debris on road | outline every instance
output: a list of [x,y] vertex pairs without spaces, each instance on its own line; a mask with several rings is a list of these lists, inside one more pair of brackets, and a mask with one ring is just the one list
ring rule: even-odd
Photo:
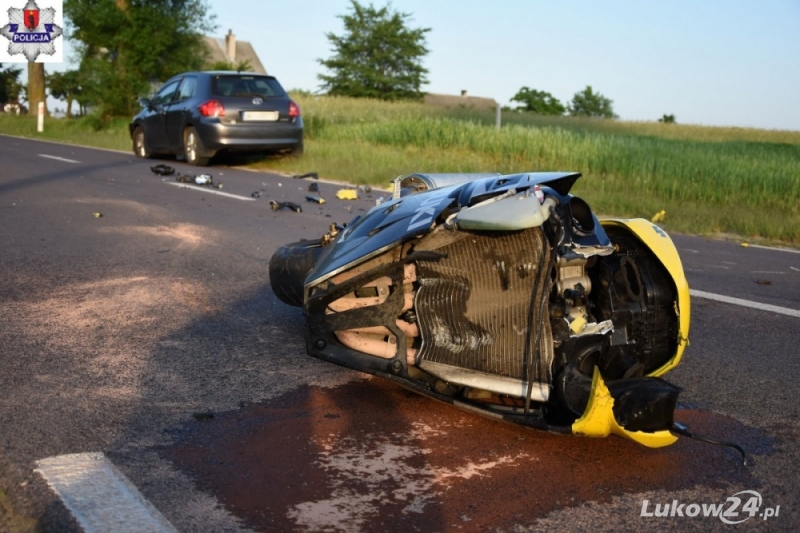
[[666,216],[666,210],[662,210],[658,212],[651,218],[651,222],[656,223],[662,222],[665,220]]
[[385,200],[386,199],[382,196],[381,196],[375,200],[375,205],[379,205],[383,203]]
[[319,179],[318,174],[317,172],[310,172],[300,175],[293,175],[292,178],[295,179],[302,179],[306,178]]
[[315,182],[311,182],[308,188],[309,193],[310,192],[319,192],[319,188],[317,183]]
[[193,418],[198,421],[202,421],[215,419],[214,418],[214,413],[210,411],[206,411],[202,412],[196,412],[192,414]]
[[160,164],[155,166],[150,167],[152,172],[158,175],[165,176],[171,175],[175,173],[175,168],[164,164]]
[[223,183],[213,184],[213,177],[209,174],[205,174],[194,176],[186,174],[180,174],[175,177],[177,182],[199,185],[203,185],[212,187],[218,189],[223,189]]
[[749,243],[745,242],[742,242],[741,245],[741,247],[745,248],[749,247]]
[[358,200],[358,195],[356,190],[352,189],[340,189],[336,194],[337,198],[341,200]]
[[270,205],[274,211],[277,211],[286,208],[290,209],[298,213],[303,211],[299,205],[292,202],[279,202],[274,200],[270,200]]
[[772,285],[772,282],[768,280],[759,279],[758,281],[757,279],[757,284],[762,285]]
[[368,194],[372,192],[372,190],[371,186],[367,185],[365,185],[358,188],[361,190],[366,194]]
[[94,212],[93,215],[94,218],[99,218],[103,217],[103,214],[100,212]]
[[254,198],[260,198],[261,196],[261,192],[259,191],[255,191],[251,193],[251,197]]
[[317,195],[306,195],[306,197],[305,197],[307,201],[319,204],[324,204],[325,200],[319,196]]

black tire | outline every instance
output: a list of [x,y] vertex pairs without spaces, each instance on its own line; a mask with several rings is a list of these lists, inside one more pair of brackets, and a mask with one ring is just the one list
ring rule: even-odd
[[187,163],[196,166],[207,166],[211,158],[197,131],[194,127],[190,126],[184,130],[183,139],[183,145],[184,155]]
[[280,300],[289,305],[296,306],[302,306],[304,302],[304,280],[316,263],[323,251],[320,240],[311,240],[292,243],[281,246],[273,255],[269,264],[270,283],[273,291]]
[[137,158],[152,158],[154,154],[148,149],[146,142],[144,130],[141,126],[137,126],[132,135],[132,140],[133,150]]
[[292,148],[290,152],[291,155],[302,155],[304,152],[304,144],[302,140],[293,147]]

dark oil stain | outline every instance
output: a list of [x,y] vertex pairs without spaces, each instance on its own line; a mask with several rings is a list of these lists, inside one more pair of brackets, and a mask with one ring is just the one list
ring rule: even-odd
[[[650,490],[675,491],[700,485],[714,488],[728,483],[758,487],[757,483],[732,450],[682,438],[674,446],[653,450],[618,437],[591,439],[557,435],[528,429],[480,417],[411,393],[386,381],[375,379],[354,382],[332,389],[305,387],[262,404],[244,404],[239,411],[217,414],[212,421],[190,423],[176,444],[160,452],[195,479],[199,487],[215,495],[230,511],[260,531],[485,531],[529,523],[558,509],[576,506],[588,501],[609,502],[613,496]],[[698,434],[739,443],[752,455],[772,453],[772,441],[762,432],[719,414],[689,409],[676,411],[676,419]]]

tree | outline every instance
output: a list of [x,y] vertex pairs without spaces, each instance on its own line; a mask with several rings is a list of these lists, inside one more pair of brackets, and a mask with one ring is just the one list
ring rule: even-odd
[[250,60],[243,60],[235,63],[228,61],[217,61],[206,65],[207,70],[220,71],[253,72],[252,64]]
[[565,106],[549,92],[522,87],[511,99],[512,102],[517,102],[523,104],[516,108],[543,115],[563,115],[566,110]]
[[674,114],[665,114],[660,118],[659,117],[658,122],[660,122],[668,124],[674,124],[676,123],[676,119]]
[[73,101],[77,100],[81,93],[81,87],[80,72],[76,70],[71,70],[63,72],[52,72],[47,77],[47,83],[51,96],[55,98],[64,100],[66,103],[66,118],[72,117],[71,110]]
[[606,118],[611,119],[618,118],[613,111],[613,101],[603,96],[602,94],[594,92],[591,86],[587,86],[584,90],[575,94],[572,101],[568,106],[568,111],[571,116],[582,116]]
[[4,68],[0,64],[0,110],[6,103],[18,103],[23,86],[19,80],[22,69],[18,67],[8,66]]
[[407,25],[410,14],[391,11],[389,5],[376,10],[372,5],[363,6],[355,0],[351,0],[351,13],[339,16],[344,22],[345,32],[341,37],[331,33],[325,34],[332,46],[334,54],[331,58],[317,61],[329,70],[331,74],[321,74],[317,77],[322,81],[321,88],[329,94],[356,97],[364,97],[389,100],[422,98],[421,86],[427,83],[425,76],[428,71],[421,65],[421,60],[428,53],[424,36],[431,28],[410,29]]
[[27,99],[29,107],[29,112],[34,114],[38,112],[38,104],[41,102],[45,103],[45,112],[46,110],[46,97],[45,86],[44,63],[28,62],[28,69]]
[[150,92],[151,84],[164,81],[168,78],[183,71],[202,68],[205,63],[207,50],[201,36],[214,29],[204,0],[64,0],[64,11],[69,23],[69,38],[75,42],[80,61],[80,70],[83,80],[84,100],[99,108],[103,115],[131,115],[138,109],[137,98]]

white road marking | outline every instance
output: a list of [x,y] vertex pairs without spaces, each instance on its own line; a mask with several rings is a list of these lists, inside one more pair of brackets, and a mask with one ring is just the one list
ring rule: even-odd
[[56,160],[71,163],[78,164],[81,162],[80,161],[69,159],[63,158],[61,157],[44,154],[37,154],[41,157]]
[[800,318],[800,311],[793,309],[776,306],[742,299],[715,294],[697,290],[689,290],[692,297],[702,298],[716,301],[755,309],[777,313]]
[[107,532],[126,533],[177,533],[177,531],[155,507],[141,495],[134,485],[100,452],[57,456],[38,461],[35,471],[42,475],[50,487],[60,498],[73,515],[85,533],[103,533]]
[[250,197],[246,197],[228,193],[204,187],[194,186],[194,185],[176,182],[169,182],[165,181],[166,184],[182,188],[199,191],[204,193],[217,195],[236,199],[246,201],[254,201],[254,198]]
[[752,273],[761,274],[778,274],[782,275],[787,273],[786,272],[780,271],[752,271]]
[[796,249],[773,247],[763,246],[759,245],[749,244],[748,248],[756,248],[775,251],[779,251],[793,253],[800,254],[800,250]]
[[792,270],[800,272],[800,269],[794,267],[790,267],[791,270],[792,268]]

